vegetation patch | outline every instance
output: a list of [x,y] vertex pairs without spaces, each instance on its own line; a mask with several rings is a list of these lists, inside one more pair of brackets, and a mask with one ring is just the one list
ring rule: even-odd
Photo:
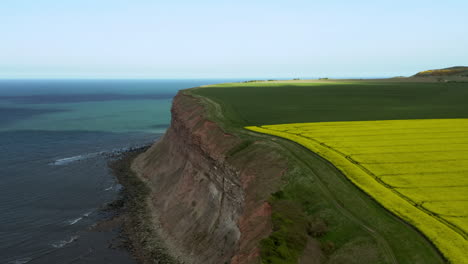
[[292,264],[297,263],[298,258],[300,257],[307,243],[307,233],[308,221],[302,210],[294,202],[285,199],[283,191],[280,191],[272,195],[271,203],[273,212],[272,217],[273,230],[269,237],[261,241],[261,247],[262,263],[267,264]]
[[249,147],[254,142],[251,140],[244,140],[236,146],[229,150],[227,154],[227,156],[231,157],[236,155],[238,153]]
[[468,67],[460,66],[455,66],[457,67],[453,67],[444,69],[439,69],[423,71],[416,74],[415,76],[419,77],[436,76],[445,76],[458,75],[465,76],[468,71]]

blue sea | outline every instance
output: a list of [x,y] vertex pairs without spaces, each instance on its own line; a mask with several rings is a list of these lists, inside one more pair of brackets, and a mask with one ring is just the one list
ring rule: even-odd
[[25,263],[35,264],[44,263],[136,263],[126,250],[109,248],[109,243],[118,236],[101,235],[89,230],[106,216],[102,209],[107,204],[116,199],[121,188],[107,166],[107,162],[112,155],[134,147],[150,144],[164,133],[170,122],[170,108],[172,99],[178,90],[209,84],[236,80],[0,80],[0,263],[18,264]]

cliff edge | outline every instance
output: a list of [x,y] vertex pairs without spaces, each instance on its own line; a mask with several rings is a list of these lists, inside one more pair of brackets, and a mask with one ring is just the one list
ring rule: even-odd
[[[271,193],[277,190],[283,173],[286,169],[286,160],[267,147],[257,147],[262,143],[246,141],[235,135],[225,133],[220,124],[211,120],[200,98],[196,98],[181,91],[174,99],[171,111],[172,115],[171,125],[164,136],[148,150],[136,158],[131,167],[152,189],[149,205],[152,212],[157,232],[168,251],[172,255],[181,263],[258,263],[260,254],[258,248],[260,240],[268,236],[272,229],[271,218],[271,208],[267,200]],[[252,159],[261,154],[263,159]]]

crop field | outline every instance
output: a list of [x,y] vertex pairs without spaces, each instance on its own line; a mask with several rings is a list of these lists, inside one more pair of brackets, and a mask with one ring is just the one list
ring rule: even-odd
[[313,151],[332,163],[336,167],[352,182],[386,208],[418,229],[429,238],[451,263],[466,263],[466,254],[468,247],[468,119],[416,119],[411,120],[362,121],[340,122],[293,123],[278,125],[252,126],[246,127],[250,130],[289,139]]
[[229,121],[241,127],[245,126],[311,122],[388,120],[422,119],[468,118],[468,83],[401,83],[361,81],[337,82],[328,81],[323,83],[237,83],[210,86],[196,90],[197,94],[210,98],[222,104],[225,117],[230,119]]

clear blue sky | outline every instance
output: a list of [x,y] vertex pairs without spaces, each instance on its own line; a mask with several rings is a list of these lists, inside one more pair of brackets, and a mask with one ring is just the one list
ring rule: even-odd
[[382,1],[378,0],[338,1],[286,0],[282,1],[268,0],[201,0],[197,1],[181,0],[162,1],[151,0],[0,0],[0,78],[199,78],[239,77],[244,78],[315,77],[369,77],[407,75],[426,69],[468,64],[468,0],[431,1],[405,0]]

